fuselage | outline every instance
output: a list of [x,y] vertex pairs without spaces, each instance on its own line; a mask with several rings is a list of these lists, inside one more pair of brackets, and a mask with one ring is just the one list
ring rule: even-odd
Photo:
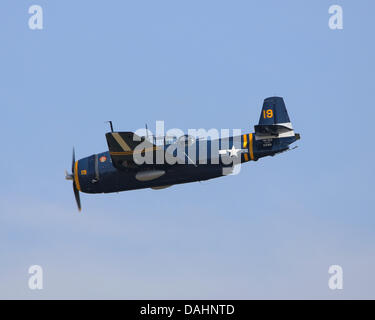
[[[234,156],[238,158],[237,164],[255,160],[267,156],[272,156],[288,149],[289,145],[298,139],[297,135],[276,138],[272,137],[259,137],[253,133],[238,136],[204,141],[207,146],[202,153],[200,146],[203,142],[197,139],[190,145],[185,147],[185,154],[187,155],[182,163],[170,164],[166,163],[151,165],[138,166],[134,168],[126,167],[119,169],[113,165],[110,152],[104,152],[83,158],[75,162],[74,169],[74,180],[78,190],[87,193],[107,193],[146,188],[152,188],[157,189],[167,187],[172,185],[206,180],[223,176],[233,164],[228,164],[223,157],[232,157],[231,149],[242,151]],[[158,146],[166,151],[170,145]],[[217,151],[228,150],[228,156]],[[219,150],[213,150],[214,146],[218,146]],[[190,150],[194,150],[192,158]]]

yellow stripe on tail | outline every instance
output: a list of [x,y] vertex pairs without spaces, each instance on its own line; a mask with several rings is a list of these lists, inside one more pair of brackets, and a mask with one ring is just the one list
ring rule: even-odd
[[251,132],[249,135],[249,141],[250,141],[249,145],[250,159],[253,160],[254,160],[253,145],[253,135]]

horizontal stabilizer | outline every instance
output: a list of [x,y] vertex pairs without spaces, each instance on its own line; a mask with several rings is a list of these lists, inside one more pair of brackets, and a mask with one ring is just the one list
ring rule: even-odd
[[281,124],[275,124],[273,125],[256,125],[254,126],[255,132],[256,134],[261,135],[266,135],[277,136],[280,134],[285,133],[291,131],[293,131],[293,128],[289,127],[288,124],[283,125]]

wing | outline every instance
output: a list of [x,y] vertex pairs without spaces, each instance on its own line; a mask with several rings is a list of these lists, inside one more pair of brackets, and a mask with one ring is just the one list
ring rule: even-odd
[[[156,152],[159,148],[144,138],[139,136],[132,132],[110,132],[106,134],[106,138],[113,165],[118,169],[122,170],[126,168],[133,168],[138,166],[134,161],[133,157],[135,153]],[[137,146],[141,144],[142,142],[142,149],[136,149]]]

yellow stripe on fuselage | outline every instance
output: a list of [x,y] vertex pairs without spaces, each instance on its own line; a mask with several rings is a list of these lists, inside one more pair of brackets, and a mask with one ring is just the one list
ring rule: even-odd
[[244,149],[247,148],[248,141],[247,140],[247,134],[244,134],[243,137],[244,142],[243,143],[243,147]]
[[81,191],[79,182],[78,171],[78,161],[75,162],[74,171],[74,176],[76,187],[79,190],[77,191]]
[[249,143],[250,141],[249,145],[250,159],[253,160],[254,160],[253,145],[253,135],[251,132],[249,135]]

